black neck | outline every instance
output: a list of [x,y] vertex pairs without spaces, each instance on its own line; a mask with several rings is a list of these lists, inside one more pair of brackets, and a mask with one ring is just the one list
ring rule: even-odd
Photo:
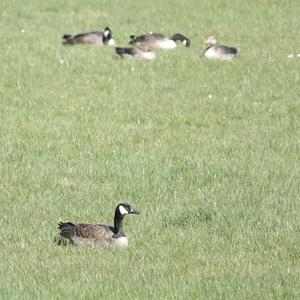
[[114,223],[115,235],[121,236],[125,235],[123,231],[123,221],[124,215],[121,214],[118,207],[117,206],[115,213],[114,219]]
[[177,33],[173,35],[170,39],[176,42],[176,41],[180,40],[179,41],[183,42],[184,40],[188,40],[186,37],[181,34]]
[[102,40],[104,44],[107,44],[112,37],[111,33],[110,35],[109,33],[105,38],[104,34]]

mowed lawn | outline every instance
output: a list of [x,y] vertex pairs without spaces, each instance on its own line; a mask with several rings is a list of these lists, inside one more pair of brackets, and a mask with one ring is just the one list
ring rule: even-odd
[[[2,0],[0,5],[1,65],[0,90],[0,258],[0,299],[300,299],[300,56],[300,6],[298,0],[230,1],[159,1],[114,1]],[[156,61],[121,60],[110,47],[62,47],[61,35],[103,29],[109,24],[118,45],[127,46],[130,35],[154,31],[170,35],[179,32],[189,37],[193,43],[188,50],[181,45],[174,51],[158,51]],[[112,224],[115,205],[122,201],[128,202],[143,213],[125,219],[125,231],[129,237],[129,248],[125,250],[56,246],[57,222],[64,221]],[[239,48],[238,58],[231,62],[205,61],[201,56],[204,37],[215,34],[222,43]]]

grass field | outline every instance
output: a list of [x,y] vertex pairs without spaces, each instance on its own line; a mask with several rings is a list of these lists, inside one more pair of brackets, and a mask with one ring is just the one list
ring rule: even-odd
[[[1,42],[0,116],[1,120],[0,150],[0,225],[0,299],[300,299],[300,180],[300,57],[288,58],[289,54],[300,54],[300,6],[298,0],[230,1],[159,1],[91,1],[37,1],[2,0],[0,24]],[[176,32],[187,35],[192,41],[191,48],[178,47],[175,51],[158,51],[156,61],[120,60],[109,47],[62,47],[61,34],[101,29],[110,25],[118,45],[126,46],[129,35],[155,31],[171,35]],[[61,247],[54,243],[58,221],[112,223],[114,207],[122,200],[128,202],[141,211],[142,215],[125,218],[125,231],[128,235],[130,246],[127,250]],[[206,61],[201,58],[203,38],[213,33],[228,46],[236,46],[240,52],[238,58],[230,63]]]

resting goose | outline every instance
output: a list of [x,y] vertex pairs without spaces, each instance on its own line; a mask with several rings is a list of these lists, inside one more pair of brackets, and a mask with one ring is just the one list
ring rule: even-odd
[[181,34],[177,33],[175,34],[170,38],[158,33],[152,33],[152,32],[147,34],[139,36],[131,35],[130,37],[131,41],[128,43],[131,45],[136,45],[136,43],[142,43],[146,44],[155,49],[155,48],[166,49],[173,49],[177,47],[176,43],[179,39],[185,47],[189,47],[191,45],[191,41],[186,37]]
[[125,215],[132,214],[138,214],[138,212],[134,209],[127,203],[119,203],[115,210],[114,221],[114,226],[105,225],[99,224],[74,224],[70,222],[65,223],[61,222],[57,225],[60,232],[61,237],[69,239],[74,245],[79,246],[89,245],[94,246],[109,246],[109,245],[121,247],[128,247],[128,239],[123,230],[123,219]]
[[117,47],[115,50],[117,54],[123,58],[133,58],[142,59],[151,60],[155,59],[156,56],[154,51],[153,48],[145,44],[139,44],[139,43],[134,46],[135,47],[129,48],[125,48]]
[[115,42],[112,37],[112,32],[110,28],[106,27],[102,33],[102,31],[98,31],[85,33],[81,33],[73,36],[69,34],[67,34],[63,35],[63,45],[67,45],[86,44],[90,44],[99,45],[97,46],[105,45],[114,46]]
[[216,38],[213,36],[209,36],[204,42],[204,44],[208,45],[208,48],[206,48],[203,54],[205,58],[210,59],[227,60],[231,60],[235,57],[237,53],[237,49],[235,48],[222,45],[219,45]]

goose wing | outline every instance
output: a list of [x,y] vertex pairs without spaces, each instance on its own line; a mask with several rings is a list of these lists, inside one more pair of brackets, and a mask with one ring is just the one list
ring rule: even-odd
[[148,36],[148,38],[159,40],[163,39],[167,39],[166,38],[163,34],[157,33],[150,33]]
[[158,33],[147,33],[149,34],[140,35],[142,36],[137,36],[131,35],[131,40],[129,44],[133,45],[137,43],[145,43],[149,44],[154,43],[158,40],[162,40],[167,38],[163,35]]
[[95,31],[97,32],[81,33],[74,36],[73,37],[73,41],[79,43],[96,44],[102,41],[102,38],[103,32],[99,32]]
[[112,238],[114,234],[113,229],[113,227],[107,225],[95,224],[74,224],[69,222],[65,223],[60,222],[59,225],[60,235],[63,237],[73,240],[77,238],[88,239],[96,239],[107,240]]
[[135,48],[121,47],[116,47],[115,50],[116,53],[123,58],[129,57],[133,57],[136,53]]
[[123,58],[130,58],[147,59],[151,60],[155,58],[155,54],[152,48],[152,47],[149,46],[143,43],[138,43],[132,48],[123,48],[117,47],[115,51],[119,55]]
[[87,37],[91,35],[95,35],[99,36],[99,37],[103,35],[103,32],[96,31],[94,32],[90,32],[82,33],[72,36],[75,38],[83,38]]
[[217,45],[217,51],[221,53],[222,54],[235,54],[237,53],[237,49],[233,47],[229,47],[224,45]]

